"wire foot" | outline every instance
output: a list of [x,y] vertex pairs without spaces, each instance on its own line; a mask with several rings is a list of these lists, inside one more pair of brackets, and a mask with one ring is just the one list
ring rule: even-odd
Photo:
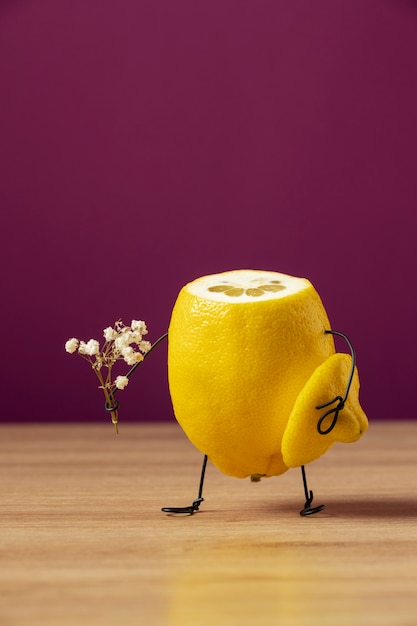
[[185,514],[191,515],[198,511],[201,503],[205,500],[202,496],[206,469],[208,458],[205,454],[202,466],[200,480],[198,495],[197,499],[195,499],[191,505],[186,507],[163,507],[160,511],[171,514]]
[[204,498],[197,498],[190,506],[184,507],[164,507],[160,510],[163,512],[173,514],[186,514],[191,515],[199,510],[200,503],[204,501]]
[[307,516],[312,515],[321,511],[325,508],[325,505],[320,505],[313,507],[311,506],[313,499],[313,493],[314,492],[310,491],[310,495],[308,499],[306,501],[304,507],[300,512],[301,517],[302,516]]
[[301,466],[302,475],[304,490],[305,495],[306,499],[304,507],[300,512],[300,516],[307,516],[312,515],[321,511],[325,508],[325,505],[320,505],[313,507],[311,505],[313,501],[313,492],[308,490],[306,475],[304,466]]

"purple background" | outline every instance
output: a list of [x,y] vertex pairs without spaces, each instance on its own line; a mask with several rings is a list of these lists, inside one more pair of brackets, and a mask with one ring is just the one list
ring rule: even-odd
[[[183,284],[201,275],[241,267],[276,270],[309,278],[320,292],[334,328],[349,334],[357,350],[362,386],[360,399],[370,419],[415,418],[417,129],[417,3],[403,0],[252,0],[119,0],[3,0],[0,4],[0,153],[2,229],[2,301],[1,418],[5,421],[107,420],[94,375],[78,356],[65,354],[63,344],[69,336],[100,338],[102,329],[119,318],[147,320],[151,341],[166,331],[175,297]],[[120,397],[122,421],[173,419],[166,382],[166,345],[153,353]]]

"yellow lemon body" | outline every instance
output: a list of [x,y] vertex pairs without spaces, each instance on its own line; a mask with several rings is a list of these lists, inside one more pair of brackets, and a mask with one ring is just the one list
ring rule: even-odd
[[[307,387],[313,373],[335,353],[333,337],[324,331],[331,326],[318,293],[308,280],[270,271],[236,270],[202,277],[186,285],[180,292],[174,307],[168,332],[168,379],[175,416],[191,442],[225,474],[241,478],[250,476],[255,480],[263,476],[280,475],[304,457],[305,437],[298,424],[304,420],[313,429],[320,415],[311,403],[293,412],[306,386],[308,398],[332,399],[326,377],[318,376],[312,390]],[[307,443],[309,461],[318,456],[334,442],[334,437],[323,440],[319,438],[319,446],[313,441],[313,451]],[[283,458],[283,439],[291,415],[291,432],[286,444],[286,452],[301,449],[300,454]],[[313,437],[307,428],[310,442]]]

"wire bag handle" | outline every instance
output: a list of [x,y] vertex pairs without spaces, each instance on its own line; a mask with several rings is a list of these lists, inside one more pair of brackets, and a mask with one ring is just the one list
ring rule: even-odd
[[[343,409],[349,393],[353,378],[356,364],[356,354],[353,345],[347,336],[343,333],[331,330],[325,330],[325,333],[335,335],[341,337],[345,340],[349,347],[352,359],[352,363],[350,372],[344,396],[337,396],[330,401],[315,407],[318,410],[325,408],[337,402],[339,403],[327,411],[319,418],[317,425],[317,430],[320,435],[327,435],[332,431],[336,425],[340,411]],[[330,414],[334,414],[332,421],[327,428],[323,428],[323,423]]]

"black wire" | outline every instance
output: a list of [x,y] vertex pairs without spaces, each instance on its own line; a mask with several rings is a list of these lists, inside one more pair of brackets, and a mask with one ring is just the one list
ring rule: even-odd
[[161,510],[166,513],[173,514],[187,514],[191,515],[195,512],[199,510],[200,505],[204,500],[202,495],[205,475],[208,458],[208,456],[204,455],[200,479],[198,495],[197,499],[189,506],[183,507],[163,507]]
[[141,364],[145,359],[159,343],[161,343],[164,339],[168,337],[168,332],[166,332],[160,337],[152,344],[150,349],[144,355],[144,359],[135,364],[129,371],[126,375],[127,378],[131,378],[130,377],[133,373]]
[[314,498],[312,491],[308,489],[307,481],[306,476],[305,467],[303,464],[301,467],[303,484],[306,501],[303,510],[299,512],[301,516],[308,516],[317,513],[321,511],[325,508],[325,505],[320,505],[313,507],[311,506]]
[[[321,435],[325,435],[331,432],[336,425],[340,411],[343,409],[349,393],[355,371],[356,361],[356,354],[353,345],[347,336],[341,332],[330,330],[325,330],[325,334],[330,334],[338,336],[344,339],[348,345],[351,353],[352,361],[351,368],[344,396],[337,396],[330,401],[316,407],[317,410],[327,407],[338,401],[338,404],[324,413],[319,419],[317,425],[317,430]],[[329,426],[325,429],[321,427],[326,418],[333,413],[334,413],[332,421]]]

